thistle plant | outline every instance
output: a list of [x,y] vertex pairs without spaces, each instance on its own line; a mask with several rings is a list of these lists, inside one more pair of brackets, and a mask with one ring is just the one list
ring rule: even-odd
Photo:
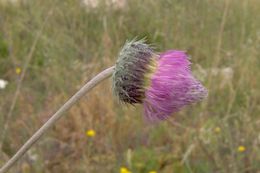
[[142,40],[138,41],[131,41],[126,43],[119,54],[119,57],[116,63],[115,70],[113,74],[113,89],[116,96],[123,102],[130,103],[130,104],[141,103],[144,105],[144,114],[146,119],[152,122],[165,119],[185,106],[201,100],[207,96],[207,91],[198,80],[194,78],[191,72],[189,60],[187,54],[183,51],[171,50],[158,54],[154,52],[152,47],[148,45]]
[[0,170],[0,173],[3,173],[9,170],[20,157],[47,131],[63,114],[66,111],[88,92],[103,80],[113,75],[113,90],[114,94],[121,102],[134,105],[135,104],[143,104],[144,108],[144,116],[148,121],[153,122],[166,119],[171,115],[187,105],[200,101],[207,96],[207,91],[198,80],[195,79],[191,73],[190,64],[188,57],[184,51],[171,50],[161,53],[156,53],[151,45],[146,44],[144,40],[135,40],[126,42],[120,52],[115,66],[109,68],[103,71],[87,83],[74,95],[43,125],[18,151]]

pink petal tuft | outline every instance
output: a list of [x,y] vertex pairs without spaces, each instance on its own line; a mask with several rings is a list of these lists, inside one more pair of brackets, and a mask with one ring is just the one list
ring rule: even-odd
[[146,118],[150,121],[156,121],[165,119],[169,117],[173,113],[179,111],[183,107],[201,100],[207,96],[207,91],[198,80],[195,79],[192,74],[190,68],[190,64],[188,57],[184,51],[170,50],[160,54],[158,65],[158,70],[154,74],[151,79],[151,85],[145,93],[144,107],[144,111]]

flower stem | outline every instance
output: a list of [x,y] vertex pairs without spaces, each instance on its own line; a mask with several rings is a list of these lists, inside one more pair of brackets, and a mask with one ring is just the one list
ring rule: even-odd
[[101,72],[97,75],[91,80],[87,83],[75,94],[64,104],[60,108],[38,131],[34,133],[34,134],[17,152],[0,170],[0,173],[4,173],[8,171],[27,151],[31,148],[34,143],[38,141],[43,134],[50,128],[53,126],[56,121],[62,117],[63,113],[67,111],[69,109],[81,98],[88,92],[97,85],[104,80],[111,76],[114,70],[114,66],[111,67]]

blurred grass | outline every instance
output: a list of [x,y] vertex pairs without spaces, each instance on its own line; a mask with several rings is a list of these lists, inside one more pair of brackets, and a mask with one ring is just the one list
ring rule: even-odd
[[[0,3],[0,78],[7,80],[9,84],[6,89],[0,91],[0,127],[3,127],[18,83],[19,75],[15,73],[15,69],[24,65],[37,34],[47,20],[35,49],[24,79],[16,105],[11,117],[0,158],[1,165],[38,129],[61,104],[88,80],[101,70],[112,65],[116,60],[118,52],[126,39],[147,37],[148,42],[157,46],[157,52],[172,48],[186,50],[191,55],[193,64],[192,69],[196,71],[198,65],[207,70],[218,68],[231,67],[235,75],[222,87],[223,76],[219,75],[207,74],[204,83],[209,90],[209,98],[202,103],[192,106],[173,116],[171,120],[155,125],[146,124],[142,119],[142,108],[125,107],[119,104],[111,96],[111,81],[106,81],[71,109],[66,117],[60,120],[57,124],[10,172],[105,172],[119,172],[120,166],[126,166],[134,173],[144,173],[154,170],[158,172],[198,173],[221,172],[257,173],[260,169],[260,138],[259,133],[260,121],[259,117],[260,111],[260,71],[260,2],[256,0],[222,0],[218,1],[204,0],[182,0],[142,1],[134,0],[128,1],[124,8],[112,8],[102,4],[96,8],[87,8],[78,1],[67,0],[63,1],[55,1],[51,0],[39,1],[28,0],[23,3],[13,4]],[[96,136],[92,138],[85,136],[85,131],[93,128],[96,132]],[[247,149],[243,152],[237,151],[239,146],[243,146]]]

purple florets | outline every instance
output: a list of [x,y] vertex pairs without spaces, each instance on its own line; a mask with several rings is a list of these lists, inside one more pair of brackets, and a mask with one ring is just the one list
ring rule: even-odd
[[151,78],[151,83],[150,87],[146,90],[145,95],[144,106],[144,110],[147,120],[153,121],[165,119],[175,112],[179,110],[183,107],[192,103],[202,100],[207,94],[207,90],[202,86],[200,82],[193,77],[190,68],[190,63],[186,54],[182,51],[171,50],[164,53],[161,53],[158,62],[158,66],[157,70]]

